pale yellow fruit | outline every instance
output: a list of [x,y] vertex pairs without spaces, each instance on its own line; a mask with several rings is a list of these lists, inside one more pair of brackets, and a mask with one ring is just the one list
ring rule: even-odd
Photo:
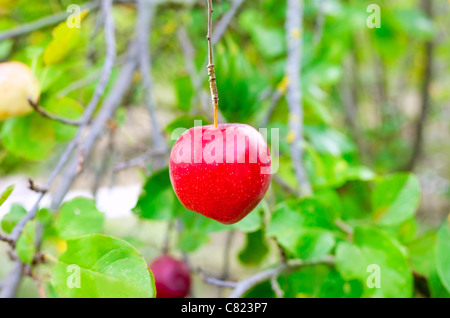
[[34,110],[29,104],[28,99],[30,99],[35,103],[39,102],[40,90],[39,82],[28,66],[20,62],[11,61],[9,62],[0,63],[0,120],[26,115]]

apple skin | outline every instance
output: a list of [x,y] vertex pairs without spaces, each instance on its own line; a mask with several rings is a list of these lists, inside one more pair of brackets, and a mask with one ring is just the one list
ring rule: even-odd
[[28,66],[20,62],[12,61],[0,63],[0,120],[26,115],[34,110],[29,104],[28,98],[35,102],[38,102],[40,94],[40,87],[37,79]]
[[175,259],[167,255],[163,255],[153,261],[151,265],[149,266],[154,276],[156,289],[156,298],[184,298],[189,294],[191,282],[190,271],[186,263]]
[[[271,174],[270,175],[271,163],[270,153],[266,142],[261,134],[253,127],[243,124],[219,124],[217,128],[211,125],[194,127],[184,132],[178,139],[172,148],[169,165],[169,172],[173,188],[179,200],[187,209],[201,214],[224,224],[232,224],[238,222],[254,209],[263,198],[270,184]],[[234,156],[231,161],[227,159],[227,148]],[[237,137],[227,138],[227,133],[231,131]],[[223,149],[216,152],[211,150],[214,141],[217,149]],[[256,145],[259,152],[256,159],[253,150]],[[217,155],[216,160],[212,162],[209,154]],[[238,142],[239,138],[245,138],[245,143]],[[199,136],[201,130],[201,142],[195,135]],[[221,137],[212,136],[219,133]],[[251,152],[253,160],[249,160]],[[199,153],[203,154],[198,157]]]

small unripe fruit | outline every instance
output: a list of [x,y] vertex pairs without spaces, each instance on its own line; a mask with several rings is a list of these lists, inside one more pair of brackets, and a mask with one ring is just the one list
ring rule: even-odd
[[35,103],[39,102],[40,90],[39,82],[28,66],[20,62],[11,61],[13,62],[8,62],[0,63],[0,120],[26,115],[34,110],[29,104],[28,98]]
[[164,255],[154,260],[150,266],[152,272],[155,280],[156,292],[156,298],[184,298],[189,294],[191,281],[189,268],[185,262],[173,258],[167,255]]

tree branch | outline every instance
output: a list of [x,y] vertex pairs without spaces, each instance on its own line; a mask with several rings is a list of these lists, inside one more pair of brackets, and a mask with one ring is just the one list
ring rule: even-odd
[[[327,256],[316,260],[305,261],[298,259],[290,260],[275,267],[258,273],[248,278],[238,282],[226,281],[214,278],[207,277],[201,269],[198,270],[202,279],[207,283],[218,286],[232,288],[235,289],[230,293],[229,298],[237,298],[241,297],[253,287],[263,282],[271,280],[272,285],[278,276],[284,272],[298,270],[305,267],[323,265],[333,266],[335,264],[335,260],[333,256]],[[275,291],[278,297],[282,294],[281,289],[277,283],[274,287],[280,289]]]
[[[0,33],[0,42],[7,39],[30,33],[36,30],[50,26],[61,22],[67,19],[71,13],[63,11],[65,12],[60,12],[54,15],[48,16],[38,20],[25,24],[21,25],[17,27]],[[81,6],[81,10],[93,10],[99,7],[99,2],[93,1]]]
[[225,13],[221,19],[217,24],[214,32],[211,39],[213,45],[217,44],[220,40],[224,34],[225,32],[240,6],[243,4],[244,0],[233,0],[230,9]]
[[255,286],[261,283],[272,279],[278,277],[282,273],[286,271],[294,271],[304,267],[322,265],[327,265],[331,266],[335,264],[334,258],[331,256],[327,256],[321,259],[309,261],[297,260],[290,260],[285,264],[281,264],[273,268],[256,274],[248,278],[237,283],[234,289],[229,296],[229,298],[237,298],[241,297],[248,291]]
[[[139,43],[139,63],[140,71],[145,92],[145,101],[150,117],[151,124],[153,129],[153,145],[156,153],[160,153],[167,148],[166,142],[156,117],[155,110],[155,105],[153,93],[153,81],[152,74],[151,57],[149,49],[149,35],[151,32],[151,26],[155,8],[151,0],[137,0],[138,15],[138,19],[136,27],[138,43]],[[160,169],[164,164],[161,158],[157,157],[155,161],[155,168]]]
[[3,241],[11,245],[12,244],[14,244],[14,240],[10,237],[6,235],[0,233],[0,241]]
[[[111,12],[112,0],[105,0],[101,2],[105,18],[105,23],[104,27],[107,46],[107,54],[103,68],[101,77],[90,102],[84,112],[77,133],[60,158],[55,168],[52,172],[43,189],[48,189],[70,158],[73,150],[79,143],[83,129],[87,124],[91,118],[104,91],[109,80],[116,54],[115,46],[114,23]],[[83,152],[87,157],[95,141],[99,136],[106,121],[114,111],[124,91],[123,86],[128,87],[133,73],[136,66],[135,59],[135,46],[132,45],[133,50],[129,62],[125,64],[122,70],[121,76],[110,94],[103,104],[101,111],[92,125],[92,129],[82,145]],[[66,172],[66,177],[63,181],[52,201],[51,208],[56,209],[60,204],[68,189],[73,182],[76,174],[77,164],[77,158],[75,157],[67,168],[67,172],[75,165],[73,175]],[[12,245],[14,247],[15,243],[22,232],[26,223],[34,218],[38,210],[39,204],[46,193],[41,193],[33,206],[24,217],[14,228],[11,233],[11,237],[14,242]],[[13,297],[23,273],[16,270],[11,273],[10,278],[5,285],[0,296],[5,297]],[[23,267],[19,261],[17,266]]]
[[[430,40],[425,43],[425,55],[423,80],[422,84],[421,105],[421,110],[419,119],[417,123],[412,154],[407,166],[407,170],[412,171],[414,168],[422,152],[423,138],[423,132],[426,120],[431,106],[430,97],[430,88],[433,75],[432,71],[433,65],[434,45],[434,41]],[[432,0],[423,0],[422,5],[423,9],[431,21],[433,19]]]
[[19,286],[23,272],[23,265],[20,261],[16,261],[14,265],[14,267],[12,271],[3,281],[2,286],[3,284],[0,294],[0,298],[13,298],[15,295]]
[[[107,53],[100,80],[96,88],[93,96],[83,114],[77,131],[75,136],[64,151],[46,183],[43,189],[49,189],[51,185],[70,158],[73,151],[78,144],[83,131],[93,114],[110,78],[111,72],[113,67],[116,54],[115,46],[114,23],[111,13],[112,0],[107,0],[102,2],[102,10],[105,11],[105,35],[107,46]],[[44,196],[43,192],[38,198],[32,208],[22,220],[16,225],[11,234],[11,236],[16,242],[26,223],[33,218],[37,212],[39,204]]]
[[307,173],[303,165],[303,115],[301,85],[301,68],[302,40],[303,0],[288,0],[286,25],[287,43],[288,47],[287,62],[287,72],[288,84],[286,96],[289,109],[289,139],[292,141],[291,146],[291,155],[297,180],[300,185],[300,196],[308,196],[312,194],[312,189],[308,179]]

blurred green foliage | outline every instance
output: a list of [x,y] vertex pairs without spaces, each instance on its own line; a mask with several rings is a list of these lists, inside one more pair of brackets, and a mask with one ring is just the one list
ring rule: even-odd
[[[407,172],[398,172],[406,163],[411,153],[411,141],[403,138],[412,118],[400,108],[402,96],[409,90],[417,90],[422,82],[424,43],[436,37],[440,23],[447,22],[440,14],[432,22],[413,0],[377,1],[382,9],[380,28],[371,29],[366,26],[368,0],[335,0],[319,1],[305,0],[302,61],[302,101],[304,110],[305,164],[314,192],[313,196],[300,199],[273,181],[268,195],[248,217],[234,225],[226,226],[186,210],[178,201],[171,187],[167,168],[157,171],[147,178],[134,211],[137,217],[146,220],[179,221],[180,228],[174,248],[190,253],[202,248],[214,233],[233,230],[245,233],[246,242],[236,257],[243,266],[259,267],[267,256],[274,239],[285,250],[289,259],[314,260],[333,255],[336,263],[333,267],[321,265],[283,274],[277,279],[286,297],[450,297],[450,227],[448,218],[437,232],[422,233],[416,214],[422,196],[417,176]],[[279,176],[290,188],[298,187],[290,157],[287,103],[283,97],[272,106],[274,92],[284,95],[286,88],[285,0],[244,1],[214,52],[221,111],[226,121],[246,123],[257,127],[267,115],[269,128],[278,128],[280,133]],[[154,296],[151,275],[136,250],[125,241],[96,234],[102,233],[104,217],[89,199],[77,198],[63,205],[55,215],[48,215],[45,209],[36,221],[43,225],[47,245],[55,247],[67,241],[67,250],[57,262],[51,283],[53,293],[72,297],[121,296],[124,288],[134,295]],[[39,79],[42,89],[40,104],[49,112],[71,119],[78,119],[92,96],[105,55],[105,45],[101,30],[96,32],[97,14],[92,10],[83,19],[81,29],[69,29],[65,23],[0,42],[0,61],[17,60],[30,66]],[[168,2],[158,6],[150,36],[157,108],[169,110],[173,116],[164,130],[167,140],[176,127],[192,128],[194,119],[202,119],[205,125],[211,120],[211,112],[202,107],[202,92],[207,91],[206,52],[206,17],[204,3],[196,3],[190,7]],[[49,121],[33,113],[24,117],[8,119],[0,124],[0,170],[4,174],[30,167],[36,169],[64,143],[73,137],[76,128]],[[20,0],[0,10],[0,32],[64,10],[70,1]],[[134,30],[136,11],[135,4],[119,3],[114,5],[118,57],[125,53]],[[80,294],[65,287],[65,263],[84,265],[83,278],[92,285],[99,283],[109,294],[88,293]],[[17,253],[22,262],[31,263],[34,253],[35,223],[29,223],[19,239]],[[116,117],[119,126],[123,126],[130,106],[142,103],[143,91],[136,73],[136,82]],[[176,34],[180,26],[185,28],[194,49],[192,60],[198,74],[189,74],[185,64],[186,56]],[[8,234],[25,214],[23,207],[14,205],[2,221],[2,229]],[[251,290],[246,297],[276,297],[270,283],[262,283]],[[381,268],[381,288],[371,288],[367,283],[371,263]],[[230,7],[230,0],[215,3],[215,23]],[[436,59],[448,58],[450,42],[447,38],[436,51]],[[450,96],[443,84],[433,91],[437,104]],[[120,250],[121,258],[131,260],[129,264],[114,264],[114,258],[107,253],[112,249]],[[113,266],[114,277],[108,280],[104,275],[107,266]],[[427,288],[417,288],[417,278],[425,278]],[[194,76],[199,76],[201,86],[196,88]],[[150,279],[146,281],[135,278],[140,274]],[[103,268],[94,262],[102,258]],[[317,22],[323,13],[323,26]],[[115,68],[111,82],[118,76]],[[71,85],[82,82],[75,90]]]

